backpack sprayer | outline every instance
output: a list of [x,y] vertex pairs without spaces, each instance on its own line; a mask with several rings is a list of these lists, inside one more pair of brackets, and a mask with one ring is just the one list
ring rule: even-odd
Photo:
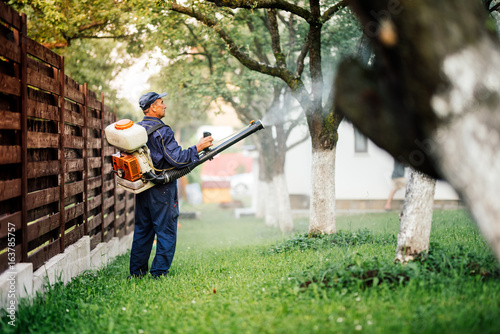
[[[184,168],[163,170],[157,170],[153,165],[149,150],[146,144],[148,140],[148,133],[145,128],[140,125],[134,124],[131,120],[125,119],[109,125],[105,128],[106,138],[109,144],[119,149],[121,151],[111,156],[114,170],[117,177],[117,184],[126,190],[137,194],[150,188],[158,184],[165,184],[177,179],[188,174],[195,168],[208,160],[212,160],[216,155],[264,127],[260,120],[251,122],[248,126],[231,137],[213,149],[207,148],[199,153],[199,160]],[[204,137],[212,135],[209,132],[205,132]],[[155,171],[159,171],[158,175]]]

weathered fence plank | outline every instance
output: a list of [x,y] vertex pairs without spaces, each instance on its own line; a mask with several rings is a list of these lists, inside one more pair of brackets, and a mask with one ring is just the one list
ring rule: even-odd
[[21,94],[21,81],[17,78],[6,75],[2,73],[0,73],[0,90],[2,93],[15,95],[16,96],[20,96]]
[[70,208],[67,208],[65,211],[66,221],[68,221],[80,216],[84,214],[84,203],[80,203]]
[[21,61],[21,48],[17,45],[13,43],[8,39],[0,35],[0,54],[4,57],[15,62],[20,63]]
[[101,166],[101,161],[99,157],[95,157],[97,158],[88,158],[88,167],[89,169],[100,168]]
[[0,110],[0,118],[3,122],[0,122],[0,129],[2,129],[21,130],[21,114],[19,113],[2,110]]
[[66,172],[70,172],[83,171],[84,169],[84,159],[70,159],[66,160],[66,168],[65,166]]
[[21,196],[21,179],[16,179],[14,180],[10,180],[0,181],[0,201],[3,201],[12,198],[16,197]]
[[30,210],[59,200],[59,190],[58,186],[53,188],[50,188],[34,192],[28,194],[26,199],[28,210]]
[[101,241],[102,240],[101,236],[101,232],[100,232],[91,237],[90,242],[90,246],[91,250],[95,248]]
[[60,252],[60,241],[58,240],[54,240],[56,241],[51,242],[46,246],[40,249],[39,249],[34,253],[29,256],[28,257],[29,262],[33,263],[33,268],[38,268],[42,266],[46,261],[55,256]]
[[113,206],[114,204],[114,198],[112,197],[108,197],[110,198],[105,199],[103,205],[104,209],[107,209]]
[[31,224],[28,230],[28,241],[34,240],[45,234],[58,228],[59,224],[60,214],[56,213],[47,217],[42,218]]
[[22,228],[21,217],[21,212],[15,212],[15,213],[3,216],[0,219],[0,238],[5,238],[8,234],[8,228],[14,226],[16,231]]
[[79,103],[82,104],[84,103],[84,96],[83,92],[79,91],[79,90],[74,88],[70,86],[66,86],[65,95],[65,97],[69,99]]
[[84,138],[75,136],[71,136],[67,135],[65,137],[65,147],[72,148],[83,149],[84,147]]
[[65,114],[66,123],[70,123],[71,124],[80,126],[84,126],[84,115],[80,114],[81,113],[74,112],[70,110],[66,109],[65,111],[66,115]]
[[21,146],[3,145],[1,146],[0,147],[0,165],[5,164],[11,164],[20,163],[21,161]]
[[15,29],[20,30],[21,30],[21,16],[14,10],[9,6],[3,2],[0,2],[0,18],[8,24],[12,25]]
[[31,39],[27,38],[27,52],[31,55],[57,68],[59,68],[60,63],[59,59],[59,55],[50,50],[46,48],[42,45],[36,42]]
[[30,68],[28,68],[28,84],[37,88],[51,92],[57,94],[59,90],[59,84],[57,80],[46,76]]
[[[5,253],[0,254],[0,271],[3,271],[7,269],[9,265],[8,254],[8,252],[3,252]],[[15,261],[16,263],[21,262],[22,250],[22,246],[23,245],[19,244],[14,247]]]
[[78,225],[80,226],[76,226],[73,230],[69,231],[65,234],[65,241],[64,239],[65,244],[64,246],[65,248],[79,240],[80,238],[84,236],[84,226],[82,225]]
[[57,106],[51,105],[41,102],[29,99],[28,101],[27,110],[29,117],[38,118],[57,121],[59,118],[59,111]]
[[80,193],[83,193],[84,187],[84,182],[82,181],[77,181],[79,182],[70,183],[65,184],[65,195],[66,197],[70,197]]
[[46,176],[51,175],[56,175],[60,173],[60,162],[56,160],[54,161],[48,161],[32,162],[28,163],[28,178],[34,178]]
[[95,216],[91,219],[88,222],[88,227],[89,231],[90,231],[94,229],[101,224],[102,224],[102,215],[100,212],[99,214]]
[[102,204],[102,196],[101,194],[88,200],[88,210],[91,210]]
[[58,134],[38,132],[34,132],[30,131],[28,134],[28,148],[59,148],[59,136]]
[[110,212],[104,219],[103,228],[105,228],[112,224],[115,221],[114,212]]

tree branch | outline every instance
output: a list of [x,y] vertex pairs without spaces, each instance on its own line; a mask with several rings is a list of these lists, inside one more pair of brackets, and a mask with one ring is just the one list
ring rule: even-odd
[[283,10],[292,13],[301,17],[308,22],[312,19],[311,14],[309,11],[301,7],[283,0],[253,0],[255,1],[247,0],[205,0],[215,4],[220,7],[238,8],[249,9],[269,9],[273,8]]
[[105,26],[105,25],[110,22],[106,20],[107,21],[95,22],[95,21],[91,23],[78,27],[78,31],[81,32],[85,30],[97,27]]
[[272,48],[276,62],[278,67],[286,68],[286,60],[281,48],[280,41],[280,37],[275,9],[269,9],[268,14],[270,25],[270,31],[272,44]]
[[[317,110],[321,110],[323,83],[321,55],[321,33],[322,25],[320,21],[320,0],[310,0],[311,13],[314,18],[314,23],[310,24],[309,39],[309,64],[312,90],[311,91],[314,106]],[[318,129],[310,129],[314,131]]]
[[303,72],[304,68],[304,64],[305,58],[307,56],[310,46],[310,42],[309,44],[310,39],[309,36],[309,32],[307,36],[301,51],[297,59],[297,65],[296,76],[301,76]]
[[198,37],[190,26],[184,21],[182,23],[188,30],[195,41],[205,50],[205,54],[204,53],[200,53],[201,55],[205,55],[206,59],[207,58],[210,74],[212,75],[214,70],[213,67],[213,65],[212,56],[208,50],[209,49],[205,47],[202,42],[200,42]]
[[324,23],[331,19],[337,12],[344,8],[349,4],[349,0],[342,0],[325,11],[321,17],[322,24],[323,23]]
[[252,22],[247,17],[245,21],[248,27],[250,32],[252,33],[253,39],[254,44],[256,48],[256,54],[259,60],[265,64],[269,64],[269,61],[266,55],[264,54],[262,46],[259,40],[259,39],[255,33],[255,29]]

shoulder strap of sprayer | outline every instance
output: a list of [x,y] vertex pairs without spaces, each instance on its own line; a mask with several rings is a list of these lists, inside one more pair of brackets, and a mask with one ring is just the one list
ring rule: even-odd
[[147,130],[147,134],[149,138],[149,135],[153,133],[155,131],[165,126],[168,126],[162,123],[157,123],[157,124],[148,129]]
[[[149,140],[149,136],[155,131],[165,126],[169,126],[163,123],[158,123],[148,129],[146,129],[147,131],[148,138]],[[162,170],[164,172],[168,170]],[[159,169],[158,171],[160,171]]]

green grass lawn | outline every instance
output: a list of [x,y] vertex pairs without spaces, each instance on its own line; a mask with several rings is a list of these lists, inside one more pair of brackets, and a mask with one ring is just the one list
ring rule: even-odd
[[296,234],[284,235],[255,218],[233,219],[231,210],[223,210],[213,206],[203,206],[200,219],[180,221],[176,257],[168,276],[160,280],[148,278],[127,281],[129,254],[121,256],[101,271],[85,273],[66,286],[56,285],[44,296],[22,303],[17,314],[17,328],[8,327],[6,317],[0,324],[3,332],[64,333],[453,333],[500,333],[500,273],[497,263],[475,226],[463,211],[435,212],[431,237],[431,250],[426,261],[420,260],[404,266],[393,263],[399,226],[397,212],[344,216],[337,217],[338,235],[307,239],[307,219],[295,220]]

